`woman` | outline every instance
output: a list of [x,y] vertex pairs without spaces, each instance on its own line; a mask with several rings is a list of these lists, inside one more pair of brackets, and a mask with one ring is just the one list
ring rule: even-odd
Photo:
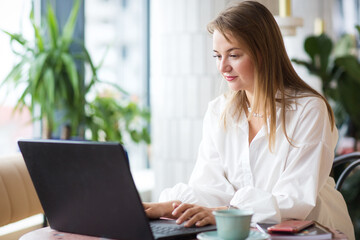
[[196,165],[188,184],[178,184],[172,188],[164,190],[160,197],[160,203],[144,203],[145,211],[150,218],[167,217],[176,219],[179,224],[185,222],[185,226],[215,224],[215,219],[211,212],[215,209],[225,209],[229,207],[254,210],[253,222],[278,222],[290,218],[315,220],[329,227],[343,231],[350,239],[354,238],[353,227],[344,201],[341,195],[334,187],[334,180],[329,177],[334,156],[334,150],[338,138],[332,110],[325,98],[309,86],[296,74],[287,55],[280,31],[271,13],[262,5],[256,2],[247,1],[228,8],[207,26],[213,37],[213,49],[219,71],[228,84],[230,92],[210,102],[204,119],[203,136]]

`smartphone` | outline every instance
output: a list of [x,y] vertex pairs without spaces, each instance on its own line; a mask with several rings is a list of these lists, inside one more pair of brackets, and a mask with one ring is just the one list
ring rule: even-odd
[[287,220],[278,224],[268,227],[267,230],[270,233],[275,232],[292,233],[296,233],[314,224],[314,221],[308,220]]

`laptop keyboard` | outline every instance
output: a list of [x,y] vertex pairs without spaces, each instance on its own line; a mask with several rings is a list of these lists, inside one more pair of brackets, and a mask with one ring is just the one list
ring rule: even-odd
[[158,234],[166,234],[178,232],[185,233],[191,233],[196,231],[198,230],[194,227],[192,227],[188,228],[181,225],[176,226],[170,225],[165,225],[167,226],[161,225],[151,225],[151,230],[152,228],[153,233]]

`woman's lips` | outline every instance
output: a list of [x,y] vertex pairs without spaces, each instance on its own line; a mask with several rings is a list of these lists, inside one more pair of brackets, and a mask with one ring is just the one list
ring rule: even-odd
[[225,76],[223,77],[227,80],[225,81],[232,81],[236,78],[238,77],[236,76]]

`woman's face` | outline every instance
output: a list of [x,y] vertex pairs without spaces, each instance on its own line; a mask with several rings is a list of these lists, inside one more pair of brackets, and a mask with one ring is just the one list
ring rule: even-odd
[[227,36],[230,41],[230,43],[219,31],[215,30],[213,34],[213,46],[214,56],[216,59],[217,67],[219,71],[227,82],[230,88],[235,91],[244,90],[250,93],[254,92],[253,91],[254,85],[254,65],[248,53],[246,48],[239,43],[229,34]]

